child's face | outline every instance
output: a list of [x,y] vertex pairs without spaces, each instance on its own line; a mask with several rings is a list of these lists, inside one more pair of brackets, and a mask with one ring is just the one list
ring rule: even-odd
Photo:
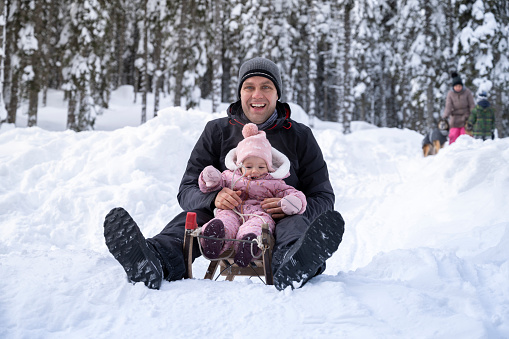
[[246,176],[255,179],[259,177],[264,174],[268,173],[268,169],[266,163],[262,158],[252,156],[254,157],[249,157],[244,160],[243,163],[244,167],[242,167],[242,173]]

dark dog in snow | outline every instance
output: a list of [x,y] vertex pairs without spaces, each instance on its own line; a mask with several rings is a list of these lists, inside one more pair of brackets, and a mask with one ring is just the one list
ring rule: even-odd
[[430,130],[425,136],[422,142],[422,148],[424,157],[437,154],[438,152],[443,146],[448,139],[449,129],[449,125],[446,119],[440,119],[438,123],[436,128]]

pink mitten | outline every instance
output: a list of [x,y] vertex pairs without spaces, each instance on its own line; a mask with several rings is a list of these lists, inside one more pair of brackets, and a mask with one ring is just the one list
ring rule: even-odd
[[218,185],[221,179],[221,172],[212,166],[207,166],[203,171],[203,179],[207,187],[213,187]]
[[285,214],[289,215],[298,214],[302,207],[302,201],[297,197],[290,195],[285,197],[284,197],[280,200],[279,204]]

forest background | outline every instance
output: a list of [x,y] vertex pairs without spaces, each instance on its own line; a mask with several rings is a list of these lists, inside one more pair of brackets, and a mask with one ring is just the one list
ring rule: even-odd
[[[351,120],[365,121],[381,127],[406,128],[422,132],[435,125],[443,110],[447,92],[451,87],[451,72],[457,71],[474,94],[485,89],[489,94],[489,100],[496,109],[497,135],[501,137],[509,136],[509,1],[504,0],[169,0],[0,0],[0,123],[15,124],[19,108],[28,116],[27,126],[36,126],[38,108],[46,104],[47,89],[63,90],[67,104],[67,128],[77,131],[92,130],[96,116],[108,106],[112,91],[123,85],[132,85],[136,100],[141,100],[140,124],[146,122],[148,108],[158,115],[160,96],[170,97],[173,105],[188,108],[196,107],[201,99],[211,100],[213,113],[217,111],[220,103],[237,101],[237,70],[243,61],[256,56],[269,57],[281,67],[283,80],[283,101],[298,103],[309,114],[311,127],[314,118],[342,123],[344,133],[349,133]],[[154,93],[154,107],[147,107],[147,93]]]

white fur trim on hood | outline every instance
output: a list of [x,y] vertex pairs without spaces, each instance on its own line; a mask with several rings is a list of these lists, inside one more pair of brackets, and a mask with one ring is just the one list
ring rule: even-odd
[[[282,179],[288,176],[290,169],[290,162],[288,158],[284,154],[272,147],[271,149],[273,166],[275,170],[274,172],[270,172],[270,175],[275,179]],[[228,152],[225,159],[225,166],[230,170],[235,171],[237,168],[236,162],[237,158],[236,153],[236,148],[234,148]]]

